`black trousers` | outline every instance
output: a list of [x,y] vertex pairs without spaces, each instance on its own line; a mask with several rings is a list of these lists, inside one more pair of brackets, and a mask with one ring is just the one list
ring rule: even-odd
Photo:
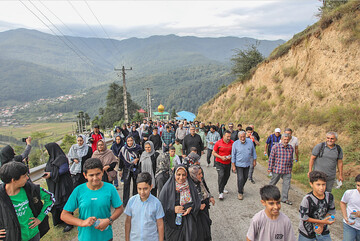
[[124,183],[123,190],[123,203],[125,208],[130,197],[130,191],[131,179],[133,182],[132,195],[136,195],[137,193],[137,186],[136,182],[137,176],[137,171],[133,172],[132,170],[131,172],[129,167],[125,167],[123,170]]
[[218,173],[218,187],[219,193],[223,193],[225,187],[227,183],[230,176],[231,168],[231,164],[223,164],[219,162],[215,161],[215,166]]
[[[211,162],[212,151],[214,150],[211,149],[207,149],[207,163],[210,164]],[[214,159],[214,167],[215,165],[215,157],[213,157]]]
[[244,192],[244,188],[246,181],[247,181],[250,167],[236,167],[237,175],[237,180],[238,192],[239,194],[243,194]]

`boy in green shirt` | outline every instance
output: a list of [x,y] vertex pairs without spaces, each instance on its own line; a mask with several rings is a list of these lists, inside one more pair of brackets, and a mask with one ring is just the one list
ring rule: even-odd
[[[0,177],[3,182],[0,188],[0,238],[6,238],[3,240],[8,240],[15,241],[19,240],[24,241],[38,241],[49,229],[47,214],[51,209],[55,201],[52,193],[28,181],[28,168],[22,163],[13,161],[3,165],[0,169]],[[14,222],[11,220],[17,220]],[[44,203],[42,204],[41,199]]]
[[181,144],[179,139],[175,139],[175,144],[172,146],[175,147],[175,154],[179,157],[180,161],[181,163],[182,161],[182,154],[183,156],[182,148],[182,144]]

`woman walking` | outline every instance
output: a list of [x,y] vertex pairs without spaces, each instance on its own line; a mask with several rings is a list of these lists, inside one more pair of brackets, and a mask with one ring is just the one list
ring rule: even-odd
[[155,151],[153,142],[149,141],[145,142],[144,147],[145,150],[140,157],[139,166],[141,172],[149,172],[152,178],[152,183],[153,187],[151,191],[151,194],[156,197],[157,195],[157,191],[155,179],[155,175],[157,163],[157,159],[159,155],[159,153]]
[[115,170],[114,170],[116,165],[118,161],[112,151],[108,149],[107,148],[105,141],[102,139],[98,141],[97,146],[97,150],[93,153],[92,158],[96,158],[100,159],[103,165],[104,174],[101,180],[109,183],[112,183],[114,179],[115,179],[117,174]]

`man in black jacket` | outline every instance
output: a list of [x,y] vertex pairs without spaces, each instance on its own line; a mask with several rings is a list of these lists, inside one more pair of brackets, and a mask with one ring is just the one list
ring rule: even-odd
[[196,134],[195,131],[195,126],[191,126],[190,129],[190,134],[189,134],[184,137],[182,151],[183,149],[183,158],[186,158],[188,154],[189,155],[191,151],[190,150],[191,147],[196,147],[197,151],[197,153],[200,157],[203,154],[204,146],[201,138],[200,135]]
[[153,130],[153,132],[151,136],[150,134],[149,140],[153,142],[154,146],[154,149],[157,151],[161,149],[162,145],[162,143],[160,135],[158,133],[158,129],[156,126]]
[[0,239],[7,241],[16,241],[27,240],[38,241],[49,230],[49,226],[47,214],[51,209],[55,201],[52,193],[28,181],[28,169],[23,163],[11,161],[11,162],[4,164],[0,169],[0,177],[3,183],[0,187]]

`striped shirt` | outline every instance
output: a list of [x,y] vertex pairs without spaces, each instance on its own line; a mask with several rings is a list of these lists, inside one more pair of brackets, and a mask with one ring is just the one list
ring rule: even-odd
[[284,146],[283,143],[278,143],[273,146],[269,157],[268,168],[268,170],[274,173],[281,174],[287,174],[291,173],[293,164],[293,156],[294,148],[290,145]]
[[162,142],[166,144],[166,145],[173,144],[174,144],[175,140],[175,137],[174,132],[170,131],[170,132],[165,131],[165,133],[164,131],[161,137]]
[[[211,131],[209,131],[206,137],[207,144],[207,148],[213,150],[214,146],[217,141],[221,139],[220,134],[216,131],[215,130],[213,134]],[[210,142],[212,142],[215,144],[210,144]]]

